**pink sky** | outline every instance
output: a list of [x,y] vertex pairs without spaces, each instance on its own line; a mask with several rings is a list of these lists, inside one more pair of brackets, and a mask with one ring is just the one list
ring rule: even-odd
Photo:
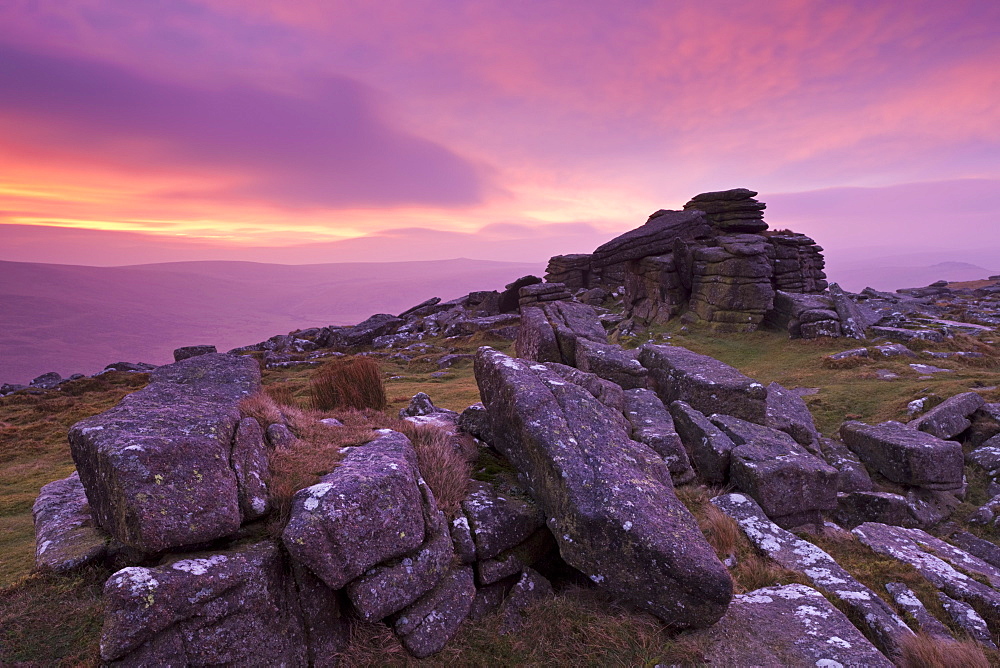
[[1000,249],[1000,4],[994,0],[825,1],[519,2],[389,0],[334,3],[323,0],[180,0],[147,2],[16,0],[0,5],[0,259],[107,265],[186,259],[242,259],[284,262],[473,258],[537,261],[555,253],[583,252],[640,223],[656,208],[678,208],[697,192],[743,186],[760,191],[770,225],[805,231],[830,250],[865,247],[942,252],[942,259],[960,259],[962,251]]

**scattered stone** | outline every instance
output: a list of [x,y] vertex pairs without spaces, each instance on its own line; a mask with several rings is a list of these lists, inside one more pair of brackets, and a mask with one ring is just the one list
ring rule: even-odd
[[847,337],[862,340],[866,339],[866,329],[869,324],[857,304],[847,296],[837,283],[830,283],[829,292],[839,319],[842,332]]
[[962,488],[964,463],[961,445],[953,441],[946,441],[894,421],[886,422],[873,426],[854,421],[847,421],[840,427],[840,435],[846,445],[868,465],[893,482],[942,490],[952,490]]
[[288,426],[282,423],[269,424],[265,432],[266,439],[271,448],[277,450],[288,449],[294,446],[298,439],[291,431]]
[[749,498],[741,494],[728,494],[712,499],[712,503],[737,522],[748,539],[780,565],[804,575],[816,586],[854,612],[878,641],[879,646],[889,656],[898,653],[900,637],[908,635],[912,632],[890,606],[846,571],[827,553],[818,547],[780,528],[768,519],[761,508]]
[[957,626],[982,646],[992,650],[998,650],[997,645],[992,641],[990,629],[983,618],[968,604],[951,598],[944,594],[939,592],[938,597],[942,605]]
[[192,357],[217,353],[216,345],[195,345],[178,348],[173,351],[174,362],[178,362]]
[[885,586],[895,602],[908,614],[914,619],[918,631],[943,640],[955,640],[946,626],[931,614],[911,589],[902,583],[887,583]]
[[865,348],[856,348],[832,354],[827,356],[827,359],[836,361],[853,358],[869,358],[869,351]]
[[467,354],[447,354],[439,358],[437,362],[438,369],[444,369],[449,368],[460,362],[473,359],[475,355]]
[[116,362],[106,366],[104,371],[116,371],[132,373],[147,373],[156,369],[156,365],[139,362],[140,363],[122,362]]
[[37,569],[63,573],[102,560],[107,554],[107,535],[99,531],[94,525],[85,491],[78,474],[74,472],[67,478],[49,483],[42,487],[32,509],[36,534],[35,564]]
[[888,370],[883,369],[879,369],[875,372],[877,378],[881,380],[889,380],[889,381],[898,379],[899,375]]
[[874,349],[880,356],[887,358],[902,356],[915,358],[918,355],[901,343],[891,343],[874,346]]
[[730,415],[756,423],[764,423],[766,419],[766,406],[767,390],[763,385],[747,377],[732,367],[716,359],[695,353],[683,347],[646,344],[640,348],[639,360],[649,371],[657,393],[666,406],[680,399],[705,415],[716,413]]
[[348,327],[326,327],[317,339],[317,344],[323,347],[332,347],[351,348],[371,345],[376,338],[394,333],[405,321],[390,314],[374,314],[361,323]]
[[818,666],[828,668],[840,666],[860,666],[890,668],[894,665],[869,642],[844,614],[831,605],[818,591],[803,585],[794,584],[764,588],[735,596],[724,617],[714,627],[698,633],[696,637],[705,637],[710,645],[703,658],[708,665],[729,666]]
[[524,624],[523,612],[532,604],[553,595],[553,589],[551,583],[536,571],[530,568],[525,568],[520,578],[503,602],[500,613],[501,620],[499,635],[505,635],[520,630]]
[[838,491],[843,493],[871,491],[875,488],[867,470],[858,457],[840,442],[830,439],[822,438],[820,442],[824,457],[829,464],[838,470],[839,474],[838,483]]
[[55,372],[48,372],[38,376],[30,381],[29,387],[40,389],[55,389],[63,380],[62,376]]
[[874,336],[881,336],[900,343],[907,343],[911,341],[926,341],[939,343],[944,341],[944,337],[939,331],[933,330],[916,330],[894,327],[878,326],[874,326],[869,329]]
[[469,406],[461,413],[457,421],[457,428],[461,431],[465,432],[488,444],[492,444],[493,440],[492,430],[491,430],[488,413],[481,402]]
[[290,555],[307,566],[332,589],[339,589],[376,564],[405,555],[420,546],[425,537],[425,524],[416,455],[408,439],[400,433],[389,432],[369,443],[352,449],[332,472],[322,477],[319,483],[298,491],[293,498],[290,519],[282,534],[282,540]]
[[596,584],[679,626],[702,626],[714,623],[723,613],[732,595],[732,581],[688,511],[673,494],[668,467],[652,450],[629,439],[610,409],[595,401],[588,392],[552,373],[547,367],[513,359],[490,348],[481,348],[475,361],[476,378],[497,437],[494,444],[522,474],[532,496],[548,516],[548,523],[564,561],[586,574]]
[[970,515],[966,521],[972,524],[988,525],[996,527],[1000,522],[1000,495],[996,495],[989,500]]
[[457,416],[457,414],[446,409],[441,409],[434,405],[429,395],[423,392],[418,392],[411,399],[407,407],[399,410],[399,417],[403,419],[408,417],[423,416],[439,413],[451,413]]
[[928,365],[917,363],[912,363],[908,365],[918,373],[923,374],[946,373],[953,373],[954,370]]

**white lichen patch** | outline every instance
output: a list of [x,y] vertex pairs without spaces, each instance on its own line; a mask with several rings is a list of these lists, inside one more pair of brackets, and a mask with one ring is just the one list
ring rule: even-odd
[[203,575],[209,571],[213,567],[226,563],[229,559],[224,555],[214,555],[207,558],[188,559],[175,562],[171,565],[172,569],[188,573],[197,576]]

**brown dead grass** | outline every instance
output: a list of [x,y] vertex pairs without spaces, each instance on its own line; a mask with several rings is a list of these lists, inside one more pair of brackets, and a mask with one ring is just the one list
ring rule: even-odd
[[293,388],[286,384],[274,384],[263,387],[263,391],[279,406],[288,407],[299,407],[299,403],[293,393]]
[[362,623],[355,626],[349,648],[339,658],[339,665],[351,668],[363,666],[519,666],[543,667],[556,666],[610,666],[699,665],[704,662],[705,641],[695,636],[673,633],[653,616],[627,608],[597,591],[571,587],[551,598],[536,603],[525,610],[525,625],[516,633],[499,636],[500,616],[490,615],[477,622],[465,622],[456,636],[440,653],[421,661],[409,657],[385,624]]
[[921,633],[908,636],[900,640],[901,654],[896,663],[902,668],[987,668],[991,665],[981,647],[971,640],[951,641],[933,637]]
[[704,517],[700,522],[700,526],[708,541],[718,555],[725,557],[736,553],[741,531],[737,523],[714,505],[710,504],[705,508]]
[[242,416],[255,418],[264,430],[271,424],[284,422],[284,418],[278,405],[269,392],[258,392],[241,400],[238,407]]
[[868,365],[873,363],[874,359],[870,357],[849,357],[841,359],[832,359],[828,357],[824,357],[822,361],[822,367],[828,369],[840,370],[857,368],[863,366]]
[[332,410],[346,408],[384,410],[388,404],[386,393],[381,371],[377,362],[369,357],[355,357],[348,359],[339,359],[328,362],[319,369],[310,381],[310,388],[312,407],[317,410]]
[[418,425],[401,420],[397,426],[397,430],[407,435],[416,451],[421,474],[435,496],[438,507],[450,517],[454,517],[457,513],[461,502],[467,496],[472,473],[472,468],[468,455],[461,450],[462,445],[445,431],[429,425]]

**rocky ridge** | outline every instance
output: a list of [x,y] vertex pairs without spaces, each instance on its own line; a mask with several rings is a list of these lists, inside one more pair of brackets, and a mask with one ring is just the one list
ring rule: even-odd
[[[655,313],[689,280],[688,305],[706,323],[725,311],[751,314],[754,326],[775,321],[774,309],[715,310],[729,295],[773,291],[773,305],[787,296],[789,333],[841,334],[859,322],[864,336],[889,335],[876,327],[948,335],[977,328],[915,307],[944,294],[854,295],[775,289],[776,247],[807,247],[781,285],[819,290],[813,243],[769,241],[751,190],[698,195],[682,212],[657,212],[641,233],[597,249],[579,286],[566,269],[563,285],[526,276],[495,292],[474,293],[450,302],[431,299],[398,315],[378,314],[355,326],[306,329],[222,354],[201,345],[178,350],[175,363],[154,370],[150,385],[110,410],[73,426],[69,436],[78,473],[46,486],[35,505],[38,567],[62,572],[103,560],[119,568],[106,583],[101,659],[109,664],[282,662],[291,665],[327,665],[344,649],[354,620],[383,621],[415,657],[430,656],[444,647],[466,619],[500,610],[506,627],[516,632],[519,609],[573,572],[609,594],[650,612],[671,627],[701,629],[709,660],[740,663],[750,655],[798,665],[892,665],[905,638],[921,628],[906,592],[875,592],[855,580],[832,556],[791,532],[824,533],[836,523],[873,550],[911,565],[939,591],[945,609],[970,622],[970,635],[989,648],[1000,628],[1000,547],[949,528],[948,517],[965,495],[966,467],[979,467],[1000,478],[1000,405],[959,394],[906,423],[844,423],[837,441],[820,436],[802,397],[774,383],[767,386],[710,357],[673,345],[648,343],[632,351],[611,341],[636,326],[636,288],[627,282],[643,267],[659,273]],[[260,388],[258,360],[268,369],[313,365],[360,350],[400,360],[423,353],[430,337],[468,337],[483,332],[514,343],[516,357],[483,346],[474,357],[482,403],[458,414],[437,409],[426,395],[415,397],[405,418],[435,424],[453,437],[464,435],[516,473],[516,480],[474,482],[456,513],[441,511],[406,435],[389,429],[346,453],[339,465],[297,493],[279,540],[254,530],[272,510],[269,461],[276,449],[291,447],[285,424],[241,416],[238,402]],[[723,564],[676,493],[677,485],[728,485],[737,491],[712,500],[761,552],[811,582],[734,594],[730,560]],[[772,631],[750,648],[736,649],[725,638],[763,624]],[[595,301],[594,289],[624,295],[625,323]],[[996,498],[979,513],[986,524],[1000,514]],[[441,368],[453,353],[440,349]],[[846,617],[824,595],[853,613]]]

